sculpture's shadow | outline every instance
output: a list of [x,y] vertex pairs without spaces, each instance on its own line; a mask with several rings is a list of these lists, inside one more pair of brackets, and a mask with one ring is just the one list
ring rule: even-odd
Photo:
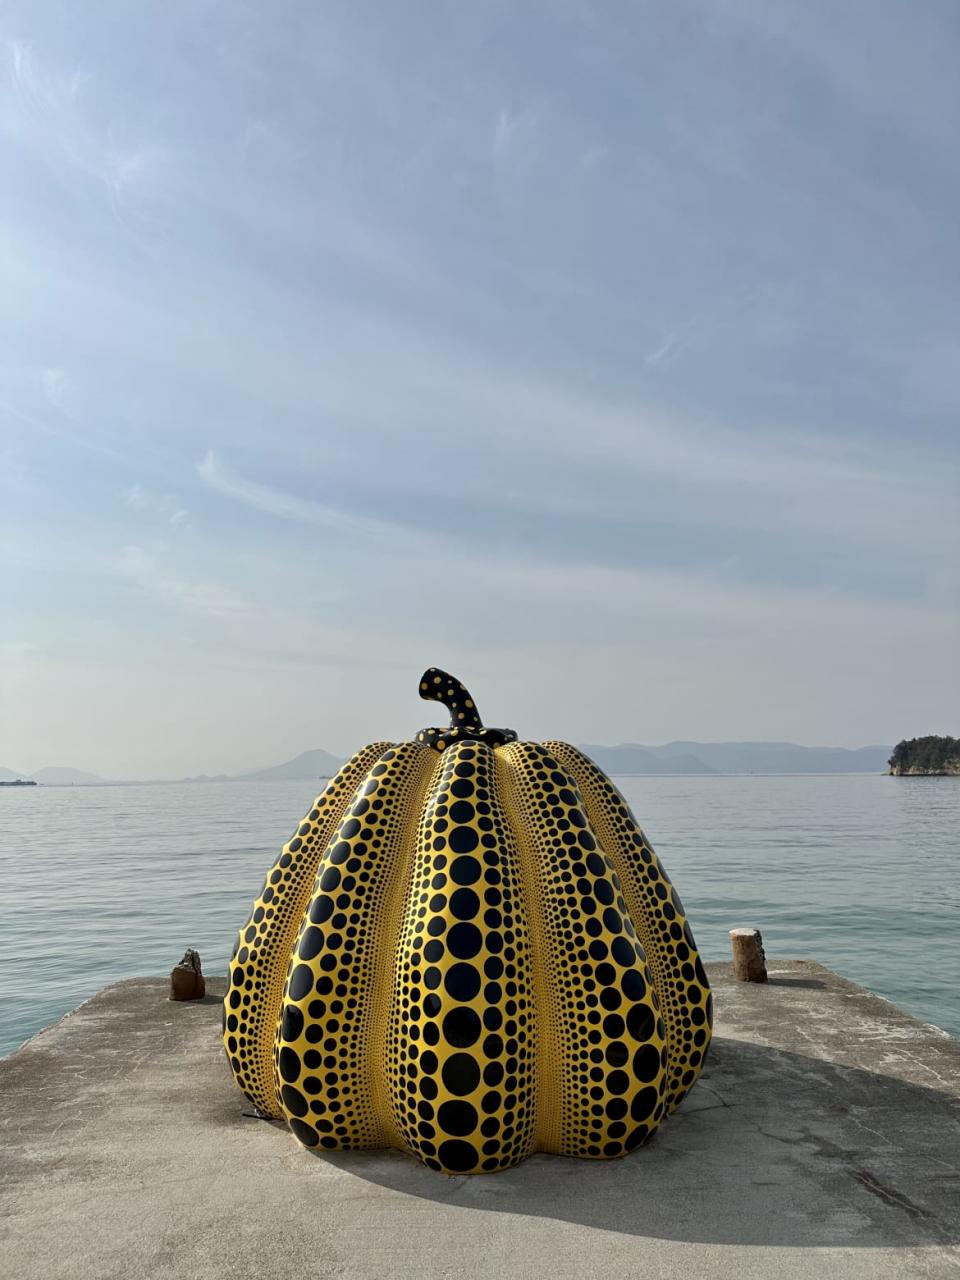
[[887,1076],[717,1036],[703,1079],[648,1146],[621,1160],[596,1162],[537,1155],[514,1169],[493,1175],[449,1177],[431,1171],[398,1151],[322,1154],[318,1158],[352,1175],[402,1194],[464,1208],[547,1218],[615,1232],[685,1242],[779,1246],[938,1246],[960,1242],[960,1151],[957,1140],[958,1098]]

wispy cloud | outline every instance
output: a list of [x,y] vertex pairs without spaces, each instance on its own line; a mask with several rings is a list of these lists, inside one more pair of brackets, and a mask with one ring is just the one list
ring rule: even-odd
[[168,183],[173,157],[170,148],[119,141],[120,128],[111,122],[96,121],[87,100],[95,83],[94,76],[79,65],[65,70],[41,63],[31,42],[14,39],[5,42],[13,108],[1,117],[0,129],[36,158],[42,158],[54,171],[91,180],[101,188],[113,217],[125,232],[142,245],[147,220],[156,214],[147,210]]
[[116,572],[143,594],[171,603],[187,612],[204,617],[220,619],[236,619],[250,612],[250,603],[235,590],[220,584],[170,571],[159,555],[134,543],[123,548],[116,562]]
[[65,416],[73,416],[71,405],[72,397],[72,384],[66,371],[61,368],[45,368],[41,374],[41,382],[45,398],[52,407]]
[[398,527],[385,522],[354,515],[310,499],[301,497],[245,478],[235,473],[222,463],[214,451],[210,449],[196,466],[197,475],[214,492],[281,519],[328,529],[361,534],[378,538],[397,535],[401,531]]
[[146,512],[155,514],[171,527],[177,529],[190,529],[189,512],[175,495],[152,492],[138,482],[129,487],[124,494],[125,505],[138,512]]

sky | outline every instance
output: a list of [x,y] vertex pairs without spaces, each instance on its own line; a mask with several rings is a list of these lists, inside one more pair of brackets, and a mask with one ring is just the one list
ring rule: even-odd
[[960,10],[952,0],[774,0],[441,2],[188,0],[96,3],[6,0],[0,25],[0,765],[24,771],[64,764],[123,779],[260,768],[319,745],[344,756],[374,738],[404,739],[439,717],[416,697],[421,670],[441,665],[468,684],[486,721],[526,736],[595,742],[766,739],[853,746],[960,729],[960,149]]

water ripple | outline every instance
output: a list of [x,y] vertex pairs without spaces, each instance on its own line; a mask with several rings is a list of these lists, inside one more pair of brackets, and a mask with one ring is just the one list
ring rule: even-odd
[[[876,776],[625,778],[619,782],[680,891],[706,959],[728,957],[728,929],[743,924],[762,928],[768,955],[812,957],[883,994],[910,1011],[960,1035],[960,886],[957,879],[960,783],[957,779],[896,779]],[[0,791],[0,896],[7,928],[0,938],[0,1054],[110,982],[126,976],[167,972],[188,945],[198,948],[208,972],[224,972],[233,941],[267,868],[314,796],[310,782],[6,789]]]

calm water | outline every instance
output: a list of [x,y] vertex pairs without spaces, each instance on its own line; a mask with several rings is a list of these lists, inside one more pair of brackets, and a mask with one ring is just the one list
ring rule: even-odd
[[[680,891],[705,958],[728,958],[727,929],[743,924],[762,928],[768,956],[814,958],[890,998],[922,1018],[960,1035],[960,779],[845,776],[634,778],[619,781]],[[0,937],[0,1054],[9,1050],[107,983],[125,976],[166,973],[189,945],[200,950],[206,972],[221,974],[263,874],[313,799],[313,783],[271,783],[0,789],[0,901],[6,926]]]

